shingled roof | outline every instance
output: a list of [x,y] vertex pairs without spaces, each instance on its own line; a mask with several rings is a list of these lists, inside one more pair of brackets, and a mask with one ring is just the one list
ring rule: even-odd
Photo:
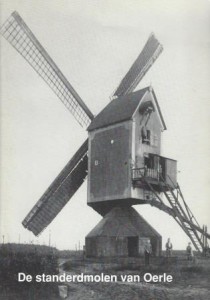
[[164,121],[154,92],[151,88],[152,87],[147,87],[145,88],[137,91],[123,96],[121,96],[111,101],[93,120],[87,129],[89,131],[95,130],[96,129],[101,128],[118,123],[131,119],[139,103],[147,91],[152,91],[153,96],[155,100],[161,119],[163,123],[164,129],[166,129]]
[[128,236],[157,237],[161,237],[159,233],[148,223],[146,221],[134,208],[130,207],[115,207],[108,213],[105,216],[93,229],[87,236],[87,238],[99,236]]

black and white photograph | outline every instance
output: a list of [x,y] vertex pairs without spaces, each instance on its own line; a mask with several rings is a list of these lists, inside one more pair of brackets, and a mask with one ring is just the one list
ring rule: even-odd
[[210,201],[210,144],[209,140],[210,120],[210,0],[204,0],[45,0],[0,0],[0,167],[0,299],[5,300],[119,300],[206,300],[210,298]]

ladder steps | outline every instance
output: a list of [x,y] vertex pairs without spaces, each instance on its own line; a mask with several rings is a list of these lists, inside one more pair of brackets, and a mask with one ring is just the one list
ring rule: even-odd
[[[170,203],[172,207],[172,209],[177,210],[175,211],[179,214],[175,216],[178,218],[187,234],[193,243],[195,247],[198,251],[202,251],[203,247],[201,239],[199,239],[194,228],[189,224],[191,223],[194,224],[192,217],[192,215],[186,214],[184,213],[183,208],[180,203],[178,199],[178,195],[182,196],[181,192],[176,188],[177,192],[177,197],[175,193],[173,193],[171,187],[169,191],[165,191],[164,193],[166,197]],[[183,222],[183,219],[182,218],[186,219],[186,215],[188,217],[189,223]]]
[[[165,210],[167,212],[176,219],[176,220],[181,227],[185,232],[192,242],[196,250],[200,252],[202,252],[205,246],[203,242],[202,237],[199,237],[198,234],[199,232],[203,234],[202,230],[196,220],[188,206],[185,201],[181,192],[180,188],[178,184],[177,185],[172,187],[166,183],[166,182],[162,177],[162,180],[165,184],[168,189],[167,191],[163,190],[162,191],[170,204],[171,208],[169,208],[169,212]],[[149,189],[157,198],[164,206],[164,202],[160,198],[153,189],[153,188],[144,176],[145,185],[146,184],[149,188]]]

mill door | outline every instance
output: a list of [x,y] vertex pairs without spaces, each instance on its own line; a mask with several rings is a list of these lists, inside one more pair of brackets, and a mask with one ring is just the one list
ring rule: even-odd
[[129,237],[127,238],[128,242],[128,256],[130,257],[134,257],[138,256],[138,237]]

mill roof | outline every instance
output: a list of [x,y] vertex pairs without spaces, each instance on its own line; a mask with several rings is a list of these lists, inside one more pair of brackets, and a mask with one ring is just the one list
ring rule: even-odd
[[118,236],[122,237],[131,236],[154,237],[161,237],[159,233],[148,223],[146,221],[134,208],[130,207],[115,207],[107,214],[105,216],[93,229],[86,237],[109,236]]
[[165,123],[157,101],[156,95],[151,87],[147,87],[145,88],[137,91],[117,98],[112,100],[93,120],[87,129],[89,131],[95,130],[96,129],[101,128],[118,123],[131,119],[140,102],[145,94],[145,93],[149,91],[152,92],[154,99],[155,100],[160,117],[163,124],[164,129],[166,129]]

